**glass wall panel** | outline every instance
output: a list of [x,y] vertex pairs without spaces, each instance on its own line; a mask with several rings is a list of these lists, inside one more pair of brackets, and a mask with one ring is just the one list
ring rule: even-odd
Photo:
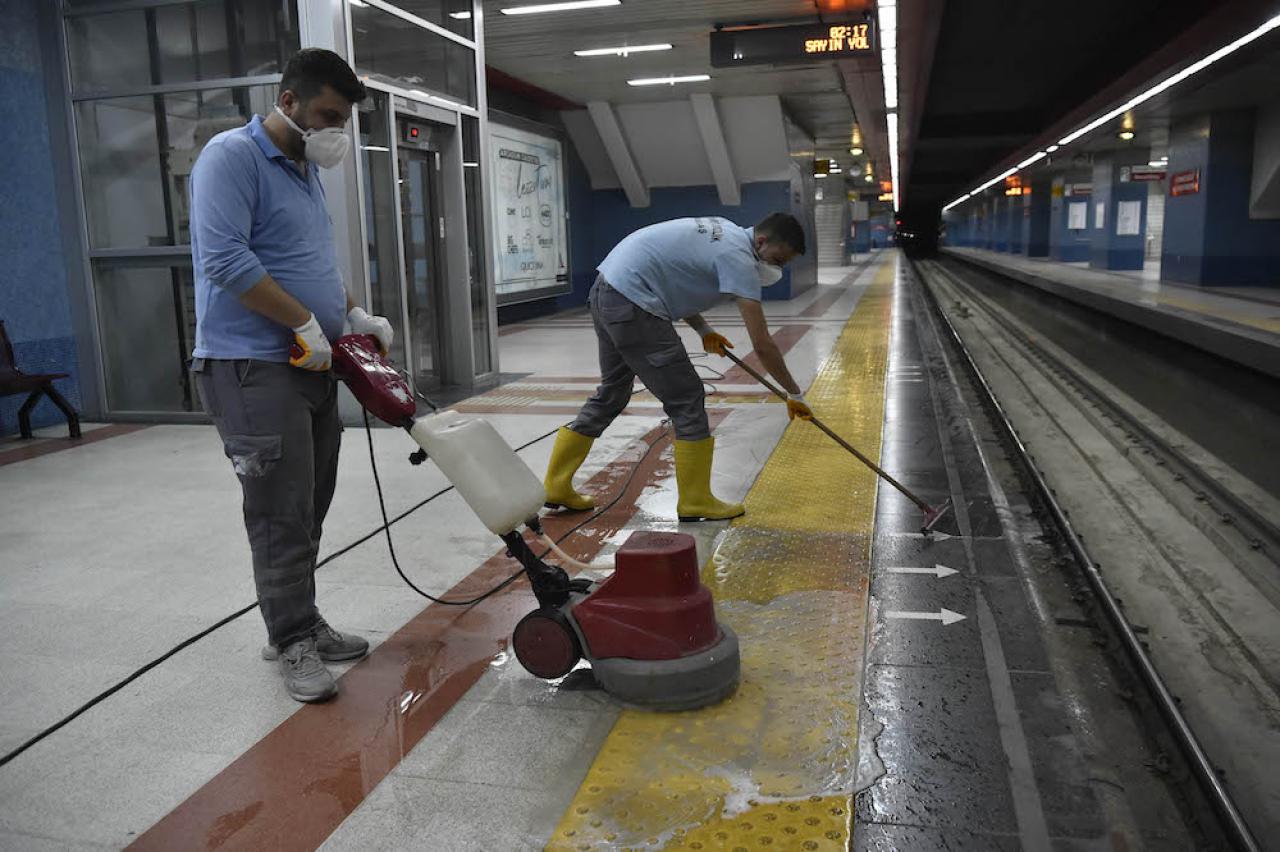
[[474,39],[474,28],[472,18],[472,0],[395,0],[392,4],[403,10],[432,23],[437,24],[468,39]]
[[186,364],[194,344],[195,319],[193,274],[189,263],[161,267],[139,261],[120,264],[97,262],[94,272],[109,407],[113,410],[175,412],[201,410]]
[[393,189],[395,185],[390,147],[388,117],[388,95],[371,90],[371,97],[356,111],[363,169],[365,219],[371,299],[370,312],[386,317],[394,328],[395,338],[391,354],[392,361],[399,367],[408,369],[405,347],[406,339],[399,282],[399,254],[396,230],[397,209]]
[[369,6],[351,6],[356,69],[360,73],[380,78],[403,88],[420,90],[472,106],[476,104],[476,91],[474,54],[471,49],[375,7]]
[[189,243],[188,179],[196,158],[207,142],[217,133],[245,125],[255,112],[266,116],[276,98],[276,86],[261,86],[184,92],[129,98],[111,98],[76,102],[75,112],[90,241],[92,248],[132,248]]
[[468,268],[472,322],[474,369],[476,376],[493,370],[490,350],[489,301],[484,262],[486,256],[480,166],[479,120],[469,116],[462,116],[464,175],[467,228]]
[[145,11],[137,10],[68,18],[66,29],[72,88],[105,90],[148,85],[152,84]]
[[200,0],[142,10],[71,16],[67,18],[67,34],[72,86],[77,91],[108,91],[120,88],[281,73],[285,62],[300,46],[294,3],[259,0]]

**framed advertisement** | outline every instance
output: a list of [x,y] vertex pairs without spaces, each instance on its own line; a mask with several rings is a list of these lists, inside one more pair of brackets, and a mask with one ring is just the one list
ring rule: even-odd
[[567,294],[572,290],[569,266],[568,214],[562,141],[552,136],[491,121],[489,133],[489,148],[493,220],[493,261],[496,301],[501,305]]

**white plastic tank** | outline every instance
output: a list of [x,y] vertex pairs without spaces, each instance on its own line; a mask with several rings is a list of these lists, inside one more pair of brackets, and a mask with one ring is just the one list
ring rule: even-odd
[[542,482],[487,421],[453,411],[445,411],[417,421],[410,433],[454,486],[472,510],[493,533],[501,536],[537,515],[547,499]]

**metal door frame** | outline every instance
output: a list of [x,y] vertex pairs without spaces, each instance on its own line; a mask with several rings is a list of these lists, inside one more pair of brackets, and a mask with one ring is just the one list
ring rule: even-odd
[[[443,322],[449,305],[448,271],[445,254],[444,235],[438,232],[443,222],[443,177],[441,173],[441,151],[437,148],[405,148],[406,156],[408,151],[429,153],[427,189],[428,218],[437,220],[429,224],[434,253],[431,286],[437,299],[435,338],[433,342],[433,370],[442,386],[448,385],[449,373],[448,341],[443,339],[446,332]],[[392,150],[397,241],[399,256],[401,306],[406,330],[406,353],[411,362],[416,361],[409,304],[409,296],[403,199],[401,189],[404,180],[400,170],[399,120],[402,116],[409,120],[429,121],[413,114],[403,113],[395,109],[394,100],[390,100],[389,118],[393,134]],[[429,122],[446,128],[451,126],[440,122]],[[415,381],[417,377],[415,370],[410,369]],[[417,367],[416,362],[405,367]]]

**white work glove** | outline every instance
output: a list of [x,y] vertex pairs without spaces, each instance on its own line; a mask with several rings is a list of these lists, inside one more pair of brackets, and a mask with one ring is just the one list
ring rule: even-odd
[[311,314],[307,322],[293,329],[295,333],[295,341],[291,349],[290,364],[305,370],[321,372],[329,370],[332,357],[331,346],[314,314]]
[[347,317],[352,333],[371,335],[377,339],[383,355],[387,355],[394,341],[394,332],[390,323],[385,317],[370,315],[363,308],[356,306],[348,312]]
[[789,419],[793,420],[797,417],[807,420],[812,419],[813,414],[806,401],[802,393],[798,394],[787,393],[786,403]]

